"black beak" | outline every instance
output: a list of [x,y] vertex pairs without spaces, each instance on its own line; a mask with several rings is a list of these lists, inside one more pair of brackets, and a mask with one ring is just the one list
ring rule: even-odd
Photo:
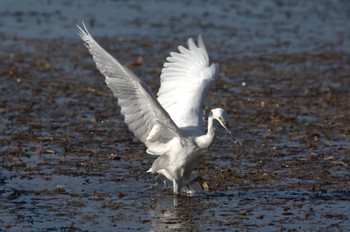
[[225,129],[231,136],[233,139],[233,135],[229,125],[228,122],[226,122],[223,124]]

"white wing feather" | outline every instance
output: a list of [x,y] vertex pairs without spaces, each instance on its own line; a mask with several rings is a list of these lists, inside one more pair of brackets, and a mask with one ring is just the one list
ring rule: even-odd
[[[181,133],[166,111],[162,107],[156,99],[148,87],[133,73],[127,68],[123,66],[100,46],[89,33],[84,24],[84,30],[78,26],[80,30],[79,34],[91,54],[92,55],[98,69],[106,78],[107,85],[112,91],[114,96],[118,98],[118,104],[121,108],[121,112],[124,116],[124,120],[130,129],[139,140],[145,143],[147,147],[155,147],[176,137],[182,138]],[[153,153],[150,149],[148,152]]]
[[179,128],[196,127],[204,132],[203,123],[204,103],[211,85],[218,71],[218,64],[213,64],[209,65],[209,58],[203,41],[201,35],[198,38],[198,47],[191,37],[188,41],[188,49],[182,46],[178,47],[179,53],[171,52],[162,70],[161,79],[161,85],[158,94],[158,101],[169,114]]

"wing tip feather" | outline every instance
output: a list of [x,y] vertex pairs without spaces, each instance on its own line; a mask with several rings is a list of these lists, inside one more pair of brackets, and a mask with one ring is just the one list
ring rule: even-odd
[[86,43],[92,38],[84,22],[85,21],[81,21],[82,25],[81,27],[79,24],[76,24],[76,25],[78,28],[79,29],[77,33],[82,40]]

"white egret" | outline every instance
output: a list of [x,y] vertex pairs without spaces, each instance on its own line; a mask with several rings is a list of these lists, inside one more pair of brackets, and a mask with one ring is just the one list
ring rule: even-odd
[[83,28],[79,27],[79,35],[93,57],[100,72],[106,77],[105,82],[118,100],[118,104],[121,108],[121,112],[124,116],[124,121],[137,138],[146,145],[148,154],[159,156],[147,172],[162,174],[173,183],[173,190],[176,194],[180,192],[185,182],[190,175],[214,140],[216,124],[215,120],[232,135],[229,126],[227,113],[221,108],[212,109],[209,113],[207,131],[205,132],[203,119],[205,99],[218,71],[218,64],[209,64],[209,58],[202,37],[198,36],[198,46],[192,38],[188,39],[188,49],[182,46],[178,47],[179,52],[171,52],[164,65],[160,78],[161,84],[157,98],[147,86],[131,71],[127,67],[122,65],[100,46],[90,34],[83,22]]

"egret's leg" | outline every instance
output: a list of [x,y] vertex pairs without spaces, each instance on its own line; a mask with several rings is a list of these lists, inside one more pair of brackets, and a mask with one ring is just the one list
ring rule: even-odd
[[183,186],[183,182],[181,181],[179,181],[173,180],[173,186],[174,190],[173,188],[175,194],[179,194]]
[[173,190],[174,194],[178,194],[179,191],[178,186],[179,188],[177,181],[175,180],[173,180]]

